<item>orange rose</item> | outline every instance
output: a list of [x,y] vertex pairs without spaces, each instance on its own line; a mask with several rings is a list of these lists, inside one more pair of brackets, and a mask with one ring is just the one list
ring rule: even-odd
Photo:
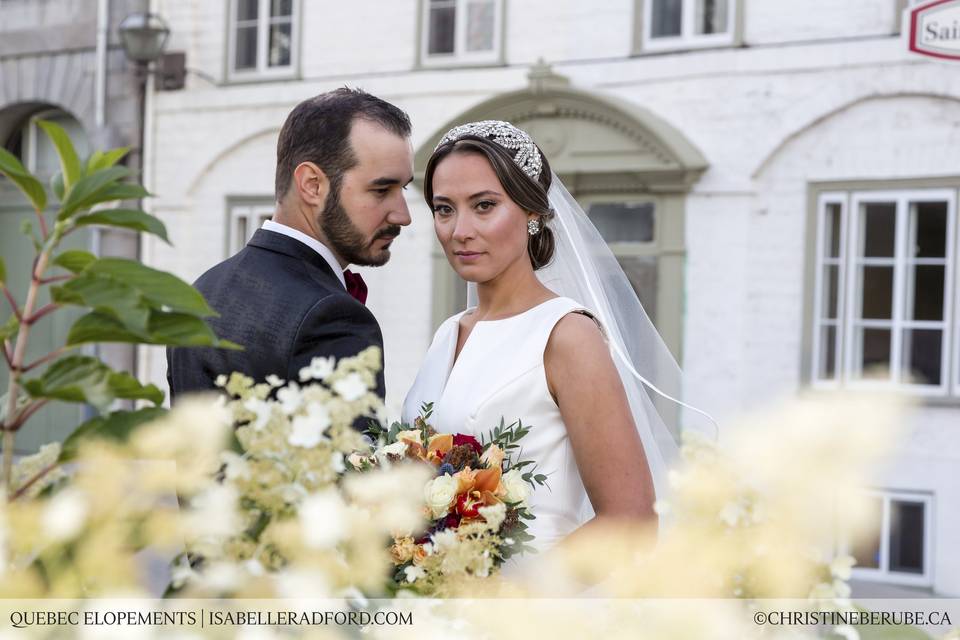
[[469,467],[467,467],[453,475],[458,480],[459,484],[457,493],[460,494],[466,493],[470,491],[474,488],[479,471],[473,470]]

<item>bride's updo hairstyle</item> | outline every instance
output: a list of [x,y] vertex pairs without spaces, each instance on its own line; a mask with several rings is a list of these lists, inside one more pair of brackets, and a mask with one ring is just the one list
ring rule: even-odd
[[552,260],[555,249],[555,237],[548,223],[555,215],[549,204],[548,193],[552,180],[552,172],[545,156],[527,134],[509,123],[497,121],[484,121],[455,127],[443,137],[427,162],[424,179],[424,195],[428,206],[433,207],[433,174],[438,164],[445,158],[453,153],[479,153],[487,159],[508,196],[521,208],[540,216],[540,227],[537,233],[528,237],[528,252],[534,271],[544,267]]

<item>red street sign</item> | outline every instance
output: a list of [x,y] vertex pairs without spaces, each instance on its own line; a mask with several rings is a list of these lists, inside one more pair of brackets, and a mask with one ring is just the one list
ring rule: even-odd
[[960,0],[930,0],[908,10],[908,24],[909,50],[915,53],[942,59],[960,61]]

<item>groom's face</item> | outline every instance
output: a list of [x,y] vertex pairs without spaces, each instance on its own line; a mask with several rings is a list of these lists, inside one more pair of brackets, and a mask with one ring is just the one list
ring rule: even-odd
[[319,224],[333,250],[348,263],[363,266],[381,266],[389,260],[392,241],[399,235],[401,227],[409,224],[411,220],[403,190],[413,179],[413,150],[409,139],[398,135],[377,124],[358,118],[351,127],[350,144],[357,162],[354,167],[344,172],[338,188],[330,190],[319,216]]

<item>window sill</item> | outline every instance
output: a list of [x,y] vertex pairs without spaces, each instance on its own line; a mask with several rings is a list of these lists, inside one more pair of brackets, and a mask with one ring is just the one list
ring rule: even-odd
[[225,80],[221,83],[221,86],[243,85],[297,81],[303,79],[298,71],[292,70],[281,73],[275,72],[254,72],[238,74],[232,73],[228,73]]
[[895,394],[920,407],[927,408],[941,408],[949,410],[960,409],[960,396],[930,395],[930,392],[923,393],[903,388],[890,387],[886,388],[872,387],[874,388],[857,387],[829,386],[822,383],[812,383],[806,381],[800,391],[801,395],[812,398],[826,398],[841,393],[862,395],[889,394]]
[[495,68],[505,67],[506,63],[502,58],[479,60],[467,60],[455,58],[432,58],[428,59],[422,58],[415,63],[414,70],[419,71],[461,69],[465,68],[470,69]]
[[694,52],[740,48],[745,46],[742,42],[732,37],[727,38],[696,40],[695,39],[679,40],[671,39],[665,42],[653,42],[646,40],[641,43],[640,48],[634,49],[631,53],[631,57],[639,57]]

